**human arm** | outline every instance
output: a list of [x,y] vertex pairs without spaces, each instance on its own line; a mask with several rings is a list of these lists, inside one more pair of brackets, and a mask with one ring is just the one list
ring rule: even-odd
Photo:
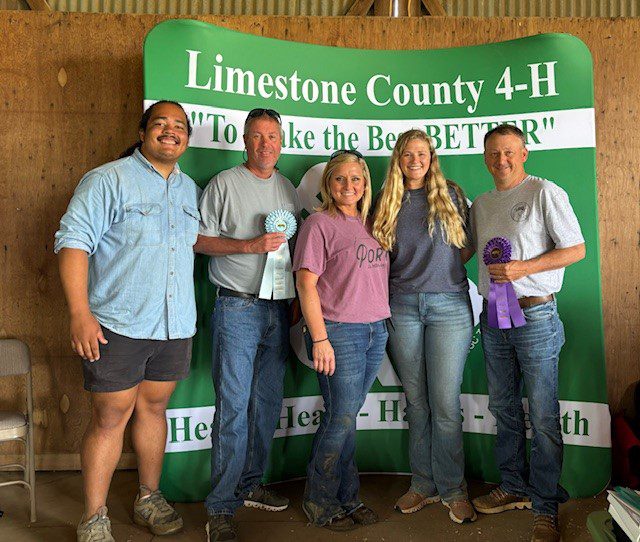
[[331,344],[327,337],[327,333],[322,312],[320,300],[317,288],[318,275],[305,268],[300,268],[296,274],[296,281],[302,312],[311,337],[313,342],[313,357],[314,369],[318,372],[330,376],[334,374],[335,370],[335,355]]
[[492,264],[488,266],[488,271],[491,279],[498,283],[512,282],[532,274],[563,268],[568,266],[584,258],[586,253],[585,244],[582,243],[566,248],[556,248],[534,258],[527,260],[513,260],[507,263],[501,264]]
[[464,247],[460,249],[460,253],[462,262],[463,265],[467,263],[473,256],[475,254],[475,250],[474,248],[470,246],[471,247]]
[[199,234],[196,243],[193,248],[196,253],[200,253],[212,256],[220,256],[232,254],[266,253],[277,250],[286,240],[286,236],[282,233],[266,233],[255,238],[246,240],[218,237],[212,237]]
[[90,310],[88,299],[88,254],[84,250],[73,248],[62,248],[59,253],[59,270],[64,293],[68,304],[70,319],[70,337],[72,349],[83,358],[92,361],[97,361],[100,357],[99,344],[107,344],[100,325]]

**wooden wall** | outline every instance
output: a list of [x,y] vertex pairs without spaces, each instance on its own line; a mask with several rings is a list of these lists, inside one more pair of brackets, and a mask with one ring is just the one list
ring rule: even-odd
[[[0,337],[20,337],[30,345],[34,362],[38,465],[45,468],[77,468],[78,443],[88,416],[88,396],[82,390],[80,366],[69,347],[66,310],[52,250],[53,235],[73,189],[84,172],[111,159],[135,139],[142,99],[142,43],[147,32],[165,16],[104,15],[20,12],[0,11],[0,34],[3,38],[0,56],[0,148],[2,171],[0,178]],[[419,18],[398,20],[378,18],[201,17],[206,21],[253,34],[325,45],[370,48],[422,49],[481,44],[548,32],[564,32],[576,35],[588,45],[594,58],[597,132],[598,193],[608,388],[612,411],[620,411],[627,403],[629,385],[640,379],[640,306],[638,284],[640,273],[640,146],[638,89],[640,84],[640,19],[603,19]],[[0,410],[18,399],[15,384],[2,383],[0,387]],[[131,465],[131,453],[122,462]]]

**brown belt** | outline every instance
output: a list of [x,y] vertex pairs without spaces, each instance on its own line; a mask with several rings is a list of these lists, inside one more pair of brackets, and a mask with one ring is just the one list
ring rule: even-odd
[[519,298],[518,302],[521,308],[529,308],[533,306],[541,304],[546,303],[554,299],[554,294],[543,296],[527,296]]

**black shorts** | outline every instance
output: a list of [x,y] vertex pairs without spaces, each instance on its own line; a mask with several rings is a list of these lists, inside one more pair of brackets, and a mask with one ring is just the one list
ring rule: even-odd
[[115,333],[103,327],[103,333],[109,344],[99,344],[100,359],[93,362],[83,359],[84,388],[91,392],[113,392],[129,389],[139,384],[144,380],[157,381],[178,381],[186,378],[189,373],[193,339],[153,340],[129,338]]

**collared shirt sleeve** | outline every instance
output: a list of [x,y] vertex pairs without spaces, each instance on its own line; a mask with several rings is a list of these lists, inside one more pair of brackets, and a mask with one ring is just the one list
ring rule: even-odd
[[556,248],[567,248],[584,243],[584,240],[579,223],[565,190],[554,184],[548,183],[549,188],[541,191],[542,205],[544,216],[545,226],[548,234],[554,242]]
[[220,223],[223,207],[224,200],[222,196],[218,180],[218,176],[214,176],[202,193],[200,200],[199,207],[201,218],[199,230],[200,235],[208,237],[216,237],[220,236]]
[[83,250],[90,255],[94,254],[101,238],[117,218],[118,206],[108,180],[102,173],[88,172],[83,178],[74,192],[66,212],[61,219],[59,229],[55,235],[54,252],[58,253],[62,248],[74,248]]

